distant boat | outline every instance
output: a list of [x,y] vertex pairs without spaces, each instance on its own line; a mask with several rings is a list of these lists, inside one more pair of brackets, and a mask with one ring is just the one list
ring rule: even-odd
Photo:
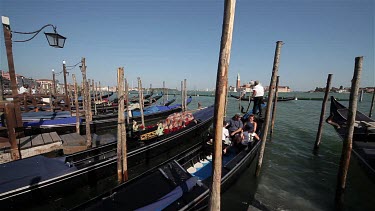
[[[278,96],[277,101],[287,101],[296,100],[296,97],[279,97]],[[242,98],[241,96],[241,101],[249,101],[249,97],[251,96],[243,96]],[[240,97],[235,95],[233,95],[231,94],[230,96],[237,99],[240,99]],[[267,98],[264,98],[264,101],[267,101]],[[251,100],[253,100],[252,98]]]

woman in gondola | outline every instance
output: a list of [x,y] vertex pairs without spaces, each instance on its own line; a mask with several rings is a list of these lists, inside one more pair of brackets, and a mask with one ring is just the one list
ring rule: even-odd
[[256,134],[257,127],[257,123],[253,114],[250,114],[246,123],[244,124],[243,129],[243,137],[242,144],[244,145],[248,145],[253,143],[254,139],[259,140],[259,138],[258,134]]

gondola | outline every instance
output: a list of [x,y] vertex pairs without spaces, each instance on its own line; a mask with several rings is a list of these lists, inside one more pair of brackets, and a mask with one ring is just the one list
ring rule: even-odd
[[[0,165],[1,169],[0,174],[1,181],[0,190],[0,207],[5,210],[14,209],[20,209],[48,202],[63,196],[73,190],[84,185],[90,185],[97,184],[99,180],[116,174],[117,161],[116,154],[116,142],[112,142],[92,149],[73,154],[69,156],[57,158],[47,158],[40,155],[33,157],[15,161]],[[158,136],[153,136],[153,129],[147,129],[140,135],[147,138],[127,139],[129,179],[145,171],[151,166],[155,166],[179,154],[199,142],[201,136],[209,127],[212,123],[213,117],[214,107],[211,106],[193,113],[194,121],[179,130]]]
[[[353,138],[353,144],[352,151],[368,174],[373,181],[375,181],[375,121],[359,111],[357,111],[355,120]],[[327,123],[332,124],[340,137],[344,142],[348,130],[347,119],[349,111],[346,107],[339,103],[335,98],[331,96],[330,115],[327,119]]]
[[175,102],[176,99],[174,98],[172,99],[171,99],[164,103],[164,106],[168,106],[172,104],[174,102]]
[[[110,191],[74,208],[73,210],[202,210],[208,206],[209,200],[209,187],[211,186],[212,174],[212,160],[213,146],[205,142],[201,142],[197,147],[180,157],[156,169],[138,177],[128,182],[118,186]],[[257,140],[254,144],[237,148],[232,147],[223,158],[222,168],[221,189],[224,192],[255,159],[258,156],[261,142]]]
[[[296,100],[296,97],[278,97],[277,100],[278,102],[287,101]],[[249,101],[249,96],[242,96],[241,99],[241,101]],[[238,96],[231,94],[230,96],[236,99],[240,99],[240,96]],[[267,98],[264,98],[264,101],[267,101]],[[251,100],[252,101],[253,101],[252,97]]]
[[[163,95],[157,95],[157,96],[150,98],[144,101],[144,107],[147,107],[152,105],[158,101],[159,99],[163,97]],[[130,106],[139,108],[139,103],[137,102],[135,103],[130,104]],[[117,104],[113,104],[116,106],[117,106]]]
[[[139,101],[139,96],[134,96],[136,97],[132,97],[129,101],[129,102],[134,103],[140,102]],[[153,94],[151,91],[151,94],[148,94],[144,95],[143,99],[146,100],[150,98]]]
[[[106,99],[110,97],[115,93],[113,92],[109,92],[108,94],[102,95],[102,99]],[[100,94],[96,94],[96,95],[91,94],[91,101],[94,101],[96,97],[97,98],[99,99],[100,98]],[[83,100],[83,96],[79,96],[78,99],[79,102],[82,102]],[[72,100],[74,100],[73,98]]]
[[[55,131],[59,134],[64,134],[68,132],[74,132],[76,127],[76,117],[71,117],[68,113],[70,112],[48,112],[37,114],[40,112],[29,113],[30,116],[29,121],[25,121],[24,126],[24,131],[25,135],[32,135],[41,133],[46,132],[51,132]],[[181,104],[174,104],[169,106],[155,105],[149,106],[144,109],[144,117],[145,123],[151,123],[159,120],[164,118],[173,113],[182,111]],[[118,116],[117,112],[112,114],[99,115],[93,116],[93,120],[91,126],[91,132],[94,133],[109,129],[115,128],[117,125],[117,120]],[[131,111],[130,122],[134,121],[141,122],[141,112],[138,110]],[[81,118],[80,134],[85,134],[85,120]],[[190,96],[186,101],[189,105],[193,99]],[[0,136],[6,136],[6,131],[3,131],[4,134],[0,134]],[[127,112],[124,114],[127,116]]]

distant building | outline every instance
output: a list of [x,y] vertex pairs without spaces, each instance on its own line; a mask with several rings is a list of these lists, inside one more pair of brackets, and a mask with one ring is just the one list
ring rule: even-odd
[[237,76],[236,87],[237,90],[240,89],[240,83],[241,85],[240,80],[240,75],[238,72]]
[[[292,91],[289,86],[278,86],[278,92],[282,93],[283,91],[283,93],[287,92],[291,92]],[[265,91],[268,91],[269,90],[269,86],[266,86],[265,89]]]
[[45,90],[49,90],[49,86],[51,86],[52,88],[53,81],[49,79],[39,79],[35,81],[39,84],[39,85],[41,89]]

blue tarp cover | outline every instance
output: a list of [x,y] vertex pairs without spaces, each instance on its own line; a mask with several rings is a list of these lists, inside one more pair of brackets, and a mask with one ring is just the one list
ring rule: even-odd
[[182,196],[184,192],[188,192],[189,191],[195,186],[197,182],[197,178],[195,177],[191,177],[181,185],[177,187],[169,193],[159,199],[155,202],[144,207],[135,210],[139,211],[156,210],[162,210],[169,206],[171,204]]
[[57,158],[47,158],[41,155],[36,156],[7,163],[3,164],[0,164],[0,193],[2,193],[15,189],[30,185],[33,185],[45,180],[65,174],[76,170],[76,167],[70,167],[65,164],[65,157]]
[[25,121],[34,121],[42,119],[55,119],[71,117],[71,113],[68,111],[51,112],[49,111],[40,111],[38,112],[30,112],[22,113],[22,120]]
[[[33,127],[42,126],[46,126],[63,125],[71,125],[76,123],[76,117],[71,117],[67,118],[57,119],[52,120],[40,119],[39,121],[25,122],[23,123],[24,127],[32,126]],[[80,122],[82,122],[82,120],[80,117]]]

